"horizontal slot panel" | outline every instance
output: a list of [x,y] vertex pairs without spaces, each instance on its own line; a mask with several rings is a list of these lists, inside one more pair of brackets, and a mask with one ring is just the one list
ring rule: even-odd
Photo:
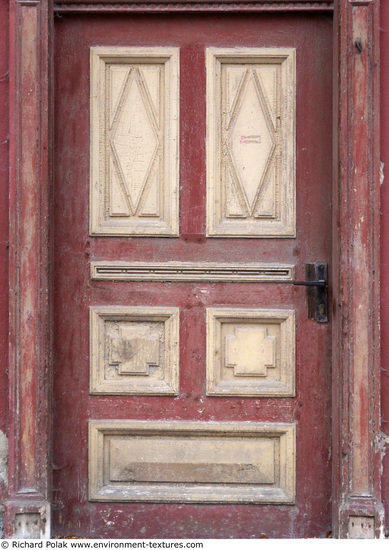
[[249,264],[180,262],[133,262],[111,261],[96,261],[91,263],[91,280],[131,281],[150,281],[215,282],[219,281],[232,282],[292,282],[294,278],[294,266],[290,265],[247,263]]

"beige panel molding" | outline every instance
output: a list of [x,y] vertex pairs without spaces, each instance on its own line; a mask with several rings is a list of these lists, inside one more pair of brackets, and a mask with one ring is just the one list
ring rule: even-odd
[[228,395],[239,396],[260,396],[289,397],[295,395],[295,314],[293,310],[273,310],[240,308],[207,308],[207,395],[222,396]]
[[91,280],[143,281],[165,281],[212,282],[216,281],[235,282],[290,282],[294,281],[294,265],[248,263],[244,264],[196,262],[134,262],[112,261],[96,261],[91,263]]
[[295,207],[295,115],[296,93],[296,49],[289,48],[207,48],[206,53],[207,77],[207,235],[217,237],[295,237],[296,232]]
[[295,453],[295,425],[291,423],[213,422],[155,421],[93,421],[89,421],[89,499],[96,501],[133,501],[207,503],[276,503],[293,504],[295,499],[296,458]]
[[90,235],[100,235],[177,236],[179,231],[178,222],[179,132],[179,48],[91,47],[91,127],[90,198]]
[[90,310],[90,394],[107,394],[176,395],[179,389],[179,308],[103,306],[92,306]]

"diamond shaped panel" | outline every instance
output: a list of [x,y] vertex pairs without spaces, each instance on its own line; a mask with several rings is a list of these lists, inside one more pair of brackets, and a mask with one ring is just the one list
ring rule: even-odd
[[143,89],[144,84],[138,71],[133,69],[130,73],[123,91],[122,98],[116,111],[112,132],[112,146],[116,154],[119,172],[130,199],[134,211],[136,211],[147,181],[158,146],[158,136],[156,132],[152,107]]
[[145,236],[177,236],[179,231],[179,196],[178,189],[179,167],[179,48],[161,47],[91,47],[91,105],[90,220],[90,235]]
[[275,146],[274,134],[271,130],[267,114],[261,96],[260,84],[252,70],[247,72],[243,86],[238,90],[238,97],[235,102],[236,108],[231,121],[228,136],[228,145],[237,177],[244,194],[250,215],[254,209],[258,193]]

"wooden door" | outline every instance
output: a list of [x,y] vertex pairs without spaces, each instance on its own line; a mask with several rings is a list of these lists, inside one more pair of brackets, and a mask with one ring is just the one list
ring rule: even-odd
[[290,283],[304,279],[306,263],[331,261],[331,21],[320,16],[199,14],[183,15],[63,16],[55,22],[55,318],[53,532],[58,535],[143,538],[325,537],[331,526],[330,399],[331,324],[308,320],[305,290]]

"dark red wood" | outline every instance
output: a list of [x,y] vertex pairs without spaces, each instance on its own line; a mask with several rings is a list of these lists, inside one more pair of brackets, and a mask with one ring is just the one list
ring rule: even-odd
[[49,156],[50,144],[49,115],[50,115],[48,58],[50,10],[47,1],[11,2],[10,23],[11,48],[10,55],[10,95],[13,99],[10,106],[10,213],[10,358],[9,363],[10,397],[9,464],[10,479],[5,521],[6,537],[14,536],[18,531],[17,514],[32,514],[31,519],[38,522],[39,530],[43,536],[48,534],[50,525],[50,416],[50,364],[49,265],[50,173],[51,169]]
[[389,317],[389,214],[388,172],[389,168],[389,99],[386,91],[389,85],[389,2],[381,2],[381,72],[381,159],[385,166],[383,170],[386,175],[386,182],[384,179],[381,190],[381,278],[381,329],[382,339],[381,343],[382,355],[381,381],[382,431],[381,445],[382,457],[382,492],[386,515],[386,534],[389,535],[389,455],[388,450],[389,438]]
[[334,303],[334,373],[333,380],[334,480],[333,503],[336,536],[353,536],[353,517],[370,519],[372,527],[366,536],[378,536],[382,533],[383,509],[381,504],[379,439],[380,431],[379,383],[380,373],[379,339],[379,111],[374,108],[379,98],[379,3],[372,0],[341,0],[335,15],[339,31],[336,51],[338,82],[334,103],[340,105],[334,126],[339,129],[336,142],[337,152],[334,168],[336,215],[334,221],[334,293],[337,298]]
[[[0,431],[7,435],[8,396],[8,379],[7,372],[8,350],[8,226],[8,187],[9,171],[8,167],[9,161],[9,119],[8,115],[9,103],[9,65],[8,61],[9,47],[9,36],[8,32],[9,16],[8,2],[0,2],[0,9],[0,126],[0,201],[3,206],[0,210],[0,263],[1,267],[0,274],[0,355],[2,359],[2,367],[0,371]],[[0,502],[4,502],[7,489],[4,478],[7,472],[1,471]],[[1,449],[2,455],[5,449]]]
[[[55,403],[54,480],[53,529],[55,534],[73,534],[101,537],[175,537],[226,538],[326,536],[331,527],[330,503],[331,477],[330,447],[331,355],[330,326],[317,324],[307,320],[304,289],[287,285],[89,282],[89,262],[93,259],[224,261],[256,261],[297,263],[297,278],[304,278],[306,262],[331,259],[331,119],[331,95],[332,24],[330,19],[302,15],[254,16],[224,14],[201,16],[170,15],[63,17],[56,22],[55,215],[55,355],[54,388]],[[87,502],[87,423],[89,419],[151,419],[296,421],[298,432],[297,455],[297,506],[124,504]],[[297,144],[297,239],[205,239],[205,46],[296,46],[298,51]],[[180,239],[146,238],[91,238],[88,234],[89,170],[89,46],[94,45],[126,45],[179,45],[181,49],[181,235]],[[89,396],[88,306],[114,304],[176,306],[181,308],[181,382],[179,397],[111,396]],[[214,398],[205,396],[205,307],[222,305],[297,309],[297,398]]]

